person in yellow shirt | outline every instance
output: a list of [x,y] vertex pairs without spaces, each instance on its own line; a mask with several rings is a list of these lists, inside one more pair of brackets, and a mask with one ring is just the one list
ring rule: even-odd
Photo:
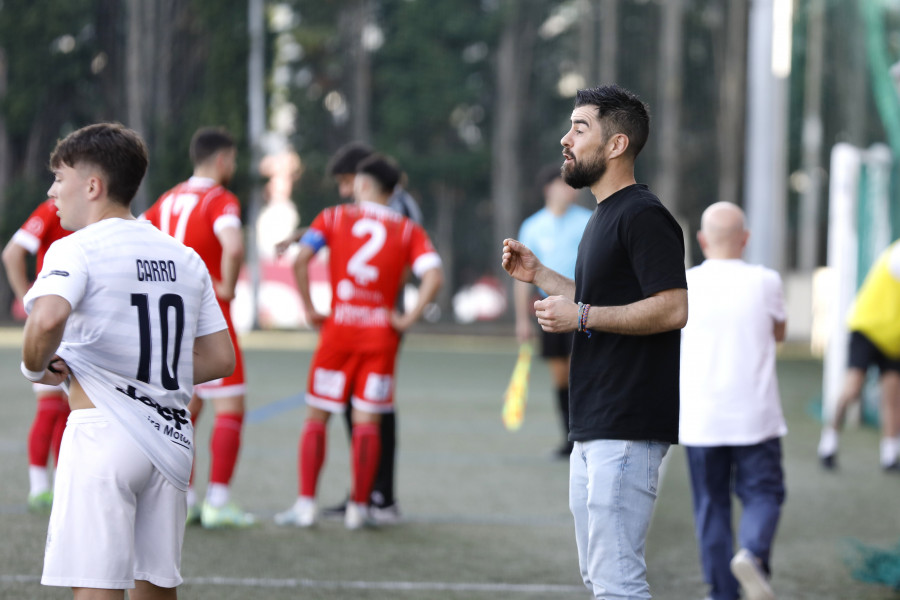
[[880,447],[880,462],[885,471],[900,472],[898,453],[900,449],[900,241],[896,241],[880,255],[869,271],[857,295],[848,320],[848,327],[850,331],[848,368],[835,412],[831,420],[823,429],[818,449],[818,454],[823,467],[830,470],[836,467],[839,433],[843,426],[847,411],[861,396],[868,368],[874,364],[878,367],[880,376],[882,437]]

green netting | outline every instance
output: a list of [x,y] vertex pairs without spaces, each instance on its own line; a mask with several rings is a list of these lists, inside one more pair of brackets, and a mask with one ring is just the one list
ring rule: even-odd
[[844,540],[843,557],[845,562],[849,567],[854,578],[863,582],[888,586],[900,592],[900,543],[891,548],[881,548],[865,544],[855,539]]

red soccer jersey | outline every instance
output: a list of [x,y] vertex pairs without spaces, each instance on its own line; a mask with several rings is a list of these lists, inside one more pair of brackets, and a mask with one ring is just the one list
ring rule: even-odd
[[390,315],[407,266],[418,276],[441,263],[426,232],[419,225],[384,206],[372,203],[340,205],[326,209],[317,216],[301,242],[317,249],[324,245],[330,248],[329,268],[332,291],[331,314],[322,326],[322,341],[333,346],[363,352],[381,351],[396,348],[400,337],[390,324]]
[[72,233],[62,228],[55,204],[52,199],[47,199],[36,208],[26,221],[14,235],[13,239],[30,253],[36,255],[36,273],[41,271],[44,257],[51,244],[57,240]]
[[222,246],[215,234],[223,228],[230,226],[241,227],[239,202],[233,194],[209,178],[192,177],[164,194],[153,206],[144,213],[144,217],[160,229],[196,251],[205,263],[214,281],[221,280]]

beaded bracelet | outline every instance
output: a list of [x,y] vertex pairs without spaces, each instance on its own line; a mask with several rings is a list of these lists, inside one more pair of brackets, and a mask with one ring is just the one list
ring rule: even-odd
[[579,322],[577,330],[580,332],[585,333],[589,338],[591,335],[591,331],[587,328],[588,314],[591,305],[578,302],[579,310]]

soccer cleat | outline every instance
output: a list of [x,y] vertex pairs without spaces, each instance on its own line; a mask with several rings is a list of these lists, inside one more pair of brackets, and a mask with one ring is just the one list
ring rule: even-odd
[[739,582],[748,600],[775,600],[775,596],[759,563],[758,559],[749,551],[742,548],[732,559],[730,566],[732,572]]
[[346,511],[347,500],[345,500],[340,503],[322,509],[321,513],[322,519],[343,519]]
[[402,522],[402,516],[398,504],[395,502],[386,506],[379,506],[375,504],[369,505],[369,518],[374,524],[381,525],[394,525]]
[[836,454],[828,454],[830,455],[819,456],[820,463],[823,469],[828,471],[832,471],[836,469],[837,465],[837,458]]
[[245,512],[232,502],[227,503],[221,507],[213,507],[208,502],[204,502],[201,511],[201,523],[203,527],[208,529],[225,528],[238,528],[247,527],[255,524],[256,520],[252,514]]
[[28,511],[38,514],[48,514],[51,510],[53,502],[53,492],[49,490],[46,491],[38,494],[29,495],[27,503],[28,503]]
[[294,505],[286,511],[276,514],[274,520],[277,525],[284,526],[291,525],[304,528],[313,526],[316,521],[317,514],[315,501],[310,498],[298,498]]
[[347,504],[345,516],[345,527],[349,530],[357,530],[371,523],[369,519],[368,507],[364,504],[349,502]]
[[186,525],[197,525],[201,524],[201,518],[202,510],[200,505],[193,504],[188,507],[186,519]]

